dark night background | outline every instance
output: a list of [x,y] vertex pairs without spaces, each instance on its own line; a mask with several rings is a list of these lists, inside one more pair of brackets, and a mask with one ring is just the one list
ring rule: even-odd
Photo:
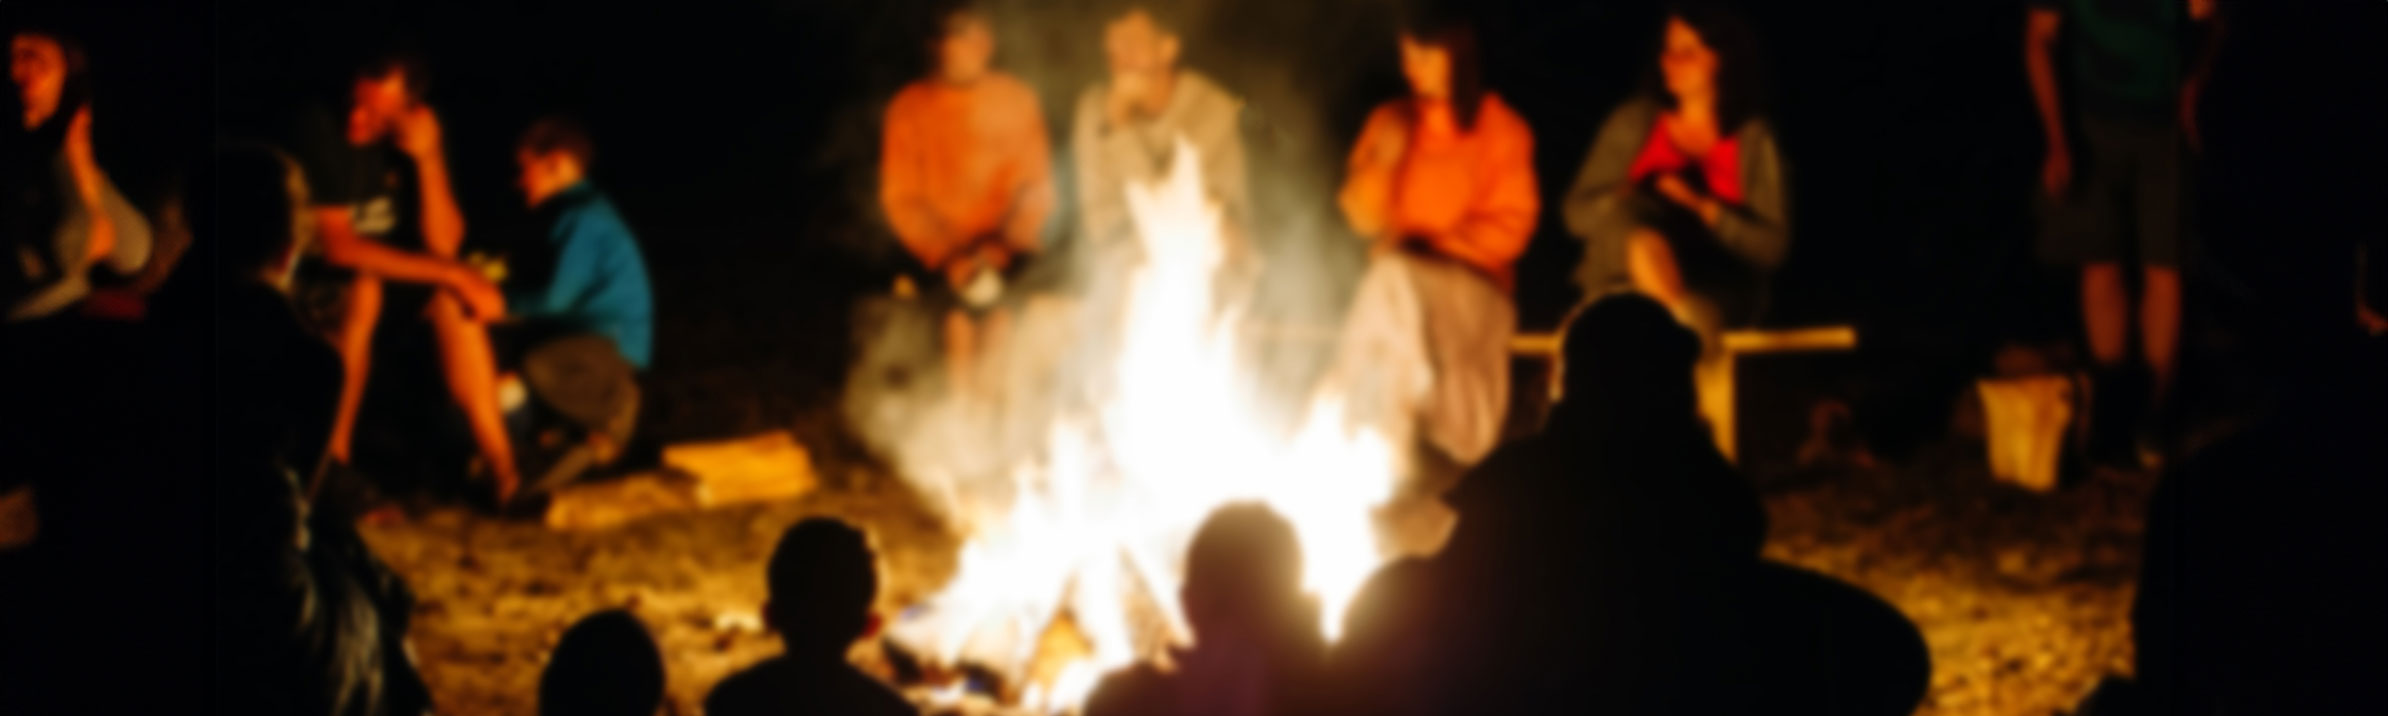
[[[337,99],[349,55],[392,38],[412,41],[432,62],[431,102],[441,113],[472,244],[502,244],[521,215],[509,147],[522,126],[542,111],[574,111],[592,127],[600,156],[594,174],[640,237],[656,287],[660,320],[645,439],[666,443],[794,425],[812,446],[834,413],[855,300],[881,289],[905,261],[877,215],[872,187],[879,108],[923,66],[921,0],[759,0],[708,2],[193,2],[158,0],[52,3],[0,0],[0,23],[41,19],[82,37],[96,77],[95,142],[101,162],[129,198],[151,211],[217,139],[266,138],[308,99]],[[2002,344],[2070,344],[2077,330],[2071,277],[2031,259],[2029,202],[2041,152],[2021,62],[2022,0],[1752,0],[1744,4],[1765,45],[1774,119],[1792,175],[1794,245],[1765,322],[1789,325],[1854,321],[1862,335],[1857,354],[1789,362],[1780,396],[1749,388],[1748,398],[1796,414],[1802,397],[1831,393],[1851,399],[1867,437],[1887,456],[1946,436],[1952,407]],[[2374,304],[2388,294],[2377,275],[2388,266],[2388,124],[2388,3],[2377,0],[2223,0],[2231,31],[2208,97],[2184,340],[2184,394],[2208,414],[2237,411],[2254,385],[2300,368],[2312,329],[2347,331],[2354,303],[2353,246],[2372,245]],[[1264,212],[1319,212],[1301,199],[1327,196],[1368,107],[1400,92],[1389,0],[1212,0],[1189,33],[1187,62],[1245,95],[1263,126],[1253,150],[1287,191],[1262,198]],[[1557,204],[1600,121],[1655,62],[1658,2],[1477,2],[1491,86],[1518,108],[1535,130],[1546,217],[1520,271],[1523,328],[1548,331],[1571,303],[1575,242],[1557,221]],[[1020,72],[1040,90],[1059,152],[1077,92],[1101,71],[1098,37],[1081,0],[997,2],[1000,65]],[[1325,229],[1281,234],[1269,251],[1347,269],[1358,254],[1349,237]],[[1335,295],[1342,287],[1325,280],[1296,293]],[[141,635],[159,647],[203,640]],[[194,384],[187,398],[228,400]]]
[[[906,264],[877,213],[873,183],[879,109],[895,90],[924,69],[925,2],[841,0],[674,3],[190,3],[122,0],[98,3],[6,3],[9,15],[66,27],[89,45],[96,80],[98,153],[128,197],[153,209],[214,138],[269,138],[303,102],[337,97],[347,60],[367,48],[401,41],[427,56],[473,244],[503,245],[520,218],[509,144],[528,119],[547,111],[575,112],[593,127],[601,154],[595,173],[641,236],[659,292],[659,348],[647,436],[664,441],[824,422],[847,360],[850,307]],[[2031,259],[2029,201],[2041,149],[2020,64],[2020,1],[1742,3],[1762,36],[1775,121],[1792,174],[1794,249],[1774,288],[1767,324],[1857,323],[1863,348],[1812,383],[1854,399],[1876,447],[1892,452],[1936,437],[1955,398],[2003,343],[2067,344],[2076,334],[2071,276]],[[2383,240],[2374,208],[2388,192],[2380,131],[2387,4],[2357,0],[2224,3],[2231,33],[2207,98],[2184,356],[2188,394],[2221,394],[2261,367],[2294,368],[2293,354],[2260,350],[2282,326],[2344,322],[2352,300],[2351,243]],[[1370,106],[1398,93],[1391,0],[1193,2],[1186,61],[1249,99],[1257,186],[1265,214],[1327,220],[1271,233],[1267,249],[1326,278],[1276,282],[1297,297],[1342,297],[1357,253],[1328,204],[1344,151]],[[1476,2],[1490,81],[1534,126],[1546,214],[1520,272],[1523,328],[1549,330],[1572,302],[1575,243],[1557,220],[1557,204],[1601,118],[1650,71],[1657,37],[1658,2]],[[1068,115],[1076,94],[1102,71],[1092,2],[997,2],[999,62],[1041,91],[1066,183]]]

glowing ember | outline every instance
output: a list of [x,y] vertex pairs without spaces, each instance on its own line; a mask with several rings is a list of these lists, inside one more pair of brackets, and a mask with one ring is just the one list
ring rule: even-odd
[[[1246,389],[1234,333],[1241,309],[1215,310],[1212,279],[1225,254],[1218,207],[1204,196],[1196,152],[1181,139],[1164,182],[1128,188],[1128,199],[1145,258],[1129,275],[1116,376],[1090,415],[1067,416],[1053,425],[1039,460],[1013,468],[1008,498],[989,506],[956,505],[967,535],[957,577],[918,614],[893,627],[891,638],[936,662],[981,664],[1017,681],[1020,705],[1047,713],[1075,710],[1104,673],[1157,653],[1162,646],[1192,641],[1176,605],[1184,551],[1199,523],[1218,505],[1247,499],[1265,502],[1295,525],[1304,549],[1305,585],[1321,602],[1324,632],[1332,639],[1346,602],[1383,559],[1372,513],[1390,498],[1399,469],[1395,442],[1346,420],[1344,396],[1322,390],[1291,435],[1271,434]],[[1075,633],[1056,639],[1053,625],[1064,623]]]

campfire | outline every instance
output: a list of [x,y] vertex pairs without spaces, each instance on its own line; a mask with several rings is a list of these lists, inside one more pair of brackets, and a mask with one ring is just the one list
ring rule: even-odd
[[[1104,674],[1147,658],[1166,664],[1167,648],[1193,642],[1177,603],[1185,549],[1199,523],[1217,506],[1236,501],[1262,501],[1294,523],[1304,550],[1305,587],[1320,601],[1323,633],[1333,639],[1346,602],[1386,557],[1373,514],[1392,497],[1402,463],[1401,436],[1350,418],[1348,396],[1330,383],[1310,398],[1292,431],[1273,430],[1252,399],[1237,340],[1243,307],[1215,302],[1213,277],[1225,255],[1218,207],[1204,196],[1196,152],[1181,140],[1164,182],[1129,188],[1129,203],[1145,257],[1130,273],[1112,384],[1100,387],[1091,409],[1066,410],[1054,420],[1034,455],[1008,470],[1008,485],[933,484],[965,538],[956,576],[938,593],[894,621],[886,637],[934,674],[981,668],[1004,685],[979,697],[1038,714],[1076,711]],[[935,707],[956,708],[969,690],[950,682],[916,687],[914,696]]]

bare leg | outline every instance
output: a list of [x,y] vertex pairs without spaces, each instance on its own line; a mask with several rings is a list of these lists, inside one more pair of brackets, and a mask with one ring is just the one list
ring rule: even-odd
[[972,371],[979,348],[979,337],[977,328],[966,312],[958,310],[948,312],[944,325],[945,356],[949,387],[952,393],[958,396],[975,395],[976,386]]
[[2161,396],[2168,392],[2175,372],[2182,315],[2182,300],[2179,270],[2175,267],[2149,266],[2143,269],[2143,291],[2140,308],[2143,353],[2150,366],[2156,395]]
[[377,278],[360,274],[354,278],[348,293],[346,311],[336,342],[344,368],[343,383],[327,451],[332,459],[345,465],[350,461],[354,430],[369,375],[372,340],[382,301],[381,281]]
[[1626,246],[1626,261],[1629,277],[1636,289],[1680,313],[1687,297],[1676,259],[1664,236],[1643,228],[1628,238]]
[[2114,262],[2090,262],[2083,267],[2081,293],[2084,324],[2092,356],[2098,366],[2110,368],[2118,366],[2126,359],[2129,312],[2129,298],[2125,290],[2121,266]]
[[497,495],[500,503],[510,500],[519,483],[519,478],[499,399],[495,357],[485,326],[466,317],[459,303],[452,295],[442,292],[431,303],[430,316],[440,343],[443,367],[454,399],[466,415],[475,439],[497,482]]

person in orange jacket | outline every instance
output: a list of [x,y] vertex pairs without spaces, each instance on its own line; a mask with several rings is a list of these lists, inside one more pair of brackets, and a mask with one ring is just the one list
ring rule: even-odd
[[995,46],[988,16],[974,5],[962,1],[940,12],[938,34],[930,44],[936,70],[898,92],[885,114],[880,200],[892,227],[906,249],[943,282],[930,290],[946,306],[943,331],[949,384],[963,393],[973,392],[972,368],[1004,331],[1008,314],[996,304],[1003,294],[1003,274],[1019,256],[1037,251],[1045,222],[1054,204],[1046,128],[1036,94],[1025,82],[991,67]]
[[1428,439],[1463,466],[1483,457],[1497,439],[1507,404],[1507,339],[1514,329],[1513,264],[1525,250],[1540,211],[1530,128],[1505,102],[1482,86],[1475,35],[1470,25],[1457,17],[1442,16],[1411,23],[1400,39],[1402,63],[1412,94],[1383,104],[1371,114],[1351,156],[1339,202],[1349,225],[1378,251],[1371,275],[1399,269],[1412,282],[1433,383],[1424,410]]

